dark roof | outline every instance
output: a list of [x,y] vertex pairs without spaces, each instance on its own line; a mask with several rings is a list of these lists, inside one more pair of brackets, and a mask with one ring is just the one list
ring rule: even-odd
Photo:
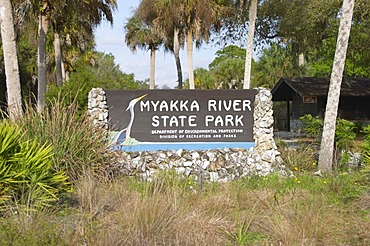
[[[327,96],[330,80],[329,78],[300,77],[302,78],[281,78],[272,90],[273,98],[274,101],[280,101],[291,100],[293,93],[297,93],[300,97],[307,96]],[[354,78],[343,78],[341,89],[341,96],[370,96],[370,79]]]

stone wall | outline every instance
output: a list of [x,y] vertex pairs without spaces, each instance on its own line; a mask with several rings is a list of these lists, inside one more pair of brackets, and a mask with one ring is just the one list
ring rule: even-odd
[[[173,170],[182,175],[187,176],[193,176],[195,180],[201,183],[205,181],[222,182],[234,180],[245,176],[256,175],[266,175],[275,171],[285,176],[286,170],[273,137],[273,120],[272,95],[270,91],[259,87],[255,100],[254,109],[254,122],[253,133],[256,144],[256,146],[248,150],[244,149],[232,148],[216,149],[204,151],[190,151],[181,149],[169,151],[153,151],[125,152],[117,151],[117,160],[111,163],[108,169],[115,174],[122,174],[126,175],[137,176],[144,180],[151,180],[160,170]],[[93,89],[89,94],[89,113],[94,123],[107,128],[107,123],[108,110],[106,104],[104,91],[100,89]]]
[[273,126],[274,122],[273,115],[273,108],[272,95],[270,91],[262,88],[258,88],[258,94],[256,95],[254,107],[254,123],[253,132],[256,145],[253,149],[250,149],[250,155],[248,160],[253,163],[249,163],[257,166],[261,165],[264,169],[272,171],[277,171],[283,162],[274,140]]
[[91,119],[94,125],[101,127],[105,129],[108,129],[108,107],[106,99],[105,91],[103,89],[99,88],[94,88],[89,92],[88,97],[88,108],[87,113],[88,115]]

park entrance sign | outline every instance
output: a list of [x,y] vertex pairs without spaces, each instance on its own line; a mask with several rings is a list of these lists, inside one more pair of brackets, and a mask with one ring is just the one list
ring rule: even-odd
[[109,128],[113,134],[111,139],[118,148],[128,151],[146,150],[187,149],[209,149],[231,147],[249,148],[254,146],[253,131],[253,121],[254,102],[257,91],[253,90],[105,90],[109,114]]

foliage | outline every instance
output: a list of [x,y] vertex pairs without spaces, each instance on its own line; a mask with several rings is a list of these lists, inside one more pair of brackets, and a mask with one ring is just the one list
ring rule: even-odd
[[[356,137],[356,124],[347,120],[338,118],[336,123],[335,140],[336,149],[340,151],[341,150],[348,150],[353,146],[353,141]],[[322,133],[323,121],[317,116],[313,118],[311,114],[307,114],[299,118],[302,122],[304,126],[304,131],[310,136],[319,139]]]
[[[145,50],[153,50],[157,49],[159,45],[163,42],[160,36],[156,33],[152,27],[148,24],[150,20],[149,19],[147,23],[142,19],[151,17],[155,11],[149,8],[150,13],[143,13],[143,18],[140,18],[136,16],[130,18],[125,26],[126,33],[125,40],[127,44],[132,51],[136,51],[138,47]],[[153,1],[147,1],[152,4],[153,4]],[[144,2],[140,5],[140,6],[144,6]]]
[[135,80],[133,74],[126,74],[120,71],[119,66],[114,63],[114,57],[110,54],[97,53],[95,56],[91,57],[89,64],[82,60],[76,66],[76,71],[71,74],[69,81],[64,83],[62,87],[58,87],[54,85],[50,87],[47,93],[47,101],[49,104],[53,103],[56,98],[61,95],[64,97],[62,102],[66,107],[76,101],[78,108],[78,112],[80,115],[87,110],[87,96],[90,90],[95,87],[99,87],[105,89],[140,89],[147,88],[146,84],[140,81]]
[[0,123],[0,200],[0,204],[3,209],[5,205],[12,210],[16,210],[28,213],[34,209],[39,209],[50,204],[58,199],[58,195],[66,189],[68,184],[67,177],[64,172],[60,171],[55,172],[52,168],[52,146],[45,144],[41,145],[37,143],[37,139],[31,140],[23,140],[20,128],[5,121]]
[[353,141],[356,137],[355,129],[356,127],[355,123],[349,121],[344,119],[338,119],[336,123],[335,140],[336,148],[339,150],[346,150],[350,149],[353,145]]
[[[338,118],[336,122],[335,137],[335,146],[334,153],[335,151],[335,156],[334,164],[336,164],[338,168],[346,166],[348,162],[350,157],[348,153],[351,149],[353,147],[353,143],[356,137],[356,124],[352,122],[342,119]],[[306,132],[308,136],[315,138],[315,141],[320,141],[322,133],[323,127],[323,121],[318,117],[313,117],[309,114],[299,117],[303,124],[304,131]]]
[[[312,72],[312,76],[317,77],[330,77],[331,72],[332,68],[335,50],[336,44],[336,36],[332,36],[327,38],[323,41],[321,46],[316,49],[309,52],[308,57],[310,61],[309,67]],[[355,49],[356,48],[351,49],[351,42],[346,59],[345,66],[345,75],[351,77],[357,77],[368,78],[370,75],[370,68],[367,63],[367,58],[363,55],[362,51]]]
[[363,133],[365,134],[364,141],[360,146],[361,150],[363,163],[365,164],[365,165],[362,170],[362,171],[365,175],[365,177],[369,183],[370,181],[370,125],[367,126],[363,128]]
[[210,72],[214,78],[215,81],[217,81],[217,88],[228,89],[241,89],[243,85],[244,70],[245,64],[244,60],[240,59],[227,59],[220,63],[217,67],[213,68]]
[[321,41],[325,39],[331,30],[338,30],[336,23],[340,6],[340,1],[334,0],[318,0],[310,1],[292,0],[288,1],[272,0],[264,1],[259,10],[258,35],[263,39],[279,39],[294,45],[294,54],[305,53],[314,47],[320,47]]
[[246,50],[234,45],[230,45],[216,52],[216,57],[209,65],[209,71],[215,82],[214,87],[216,89],[233,89],[242,88],[244,76],[245,58]]
[[73,181],[85,170],[89,170],[102,171],[103,167],[107,162],[110,157],[107,151],[107,146],[105,142],[105,134],[103,130],[95,128],[91,123],[88,117],[85,115],[78,117],[76,105],[64,106],[63,100],[62,102],[55,101],[40,114],[30,106],[27,107],[23,118],[16,122],[20,128],[24,129],[24,139],[36,139],[39,144],[48,143],[52,145],[52,166],[54,170],[66,172],[69,178]]
[[[202,68],[198,68],[194,70],[195,86],[200,89],[233,89],[242,88],[243,84],[242,83],[244,77],[245,55],[245,49],[239,47],[234,45],[230,45],[216,52],[216,57],[209,65],[209,70]],[[185,88],[189,88],[189,80],[185,80]]]
[[0,219],[0,236],[2,244],[15,245],[29,245],[33,246],[40,245],[68,245],[68,239],[63,237],[63,224],[53,218],[54,214],[50,215],[45,212],[33,215],[33,219],[26,223],[19,222],[19,218],[15,217],[7,217]]
[[208,66],[210,70],[214,69],[226,60],[230,59],[243,60],[244,62],[246,54],[246,50],[235,45],[230,45],[216,52],[215,55],[216,56],[214,60]]
[[313,143],[299,143],[299,147],[295,148],[280,147],[281,156],[285,163],[288,169],[293,171],[295,173],[303,173],[308,171],[313,172],[311,171],[316,171],[317,167],[317,161],[318,157],[317,154],[318,148],[317,144]]
[[[203,68],[197,68],[194,70],[194,74],[195,84],[196,88],[201,89],[215,89],[216,86],[214,85],[216,84],[215,79],[209,71]],[[187,79],[185,86],[187,88],[189,88],[188,80]]]
[[[261,2],[259,9],[259,13],[257,22],[257,35],[262,43],[273,43],[277,41],[287,44],[292,47],[287,58],[297,64],[298,54],[303,54],[308,65],[310,75],[317,77],[326,77],[330,75],[336,44],[339,22],[341,1],[335,0],[320,0],[308,1],[294,0],[288,1],[270,0]],[[347,57],[345,71],[346,75],[354,77],[369,77],[370,69],[368,55],[370,51],[366,41],[369,37],[368,31],[370,26],[368,9],[370,5],[368,1],[360,0],[362,1],[356,1],[355,6]]]
[[282,77],[286,77],[303,76],[308,74],[307,68],[304,66],[297,67],[296,63],[296,56],[294,56],[292,49],[292,45],[289,44],[287,45],[277,43],[273,43],[271,46],[263,50],[261,56],[255,64],[253,71],[253,76],[252,81],[253,85],[258,86],[269,88],[273,88],[278,80]]
[[[298,66],[297,61],[298,57],[294,53],[293,45],[289,43],[288,44],[276,42],[273,43],[262,51],[259,58],[252,63],[252,85],[256,87],[260,86],[263,87],[272,88],[281,77],[309,76],[310,74],[318,75],[315,63],[306,64],[302,66]],[[236,88],[241,88],[244,75],[245,57],[245,49],[239,47],[234,45],[230,45],[216,52],[216,57],[209,65],[209,71],[204,69],[196,71],[199,75],[195,74],[196,84],[202,88],[221,88],[225,89]],[[329,63],[327,69],[331,68]],[[211,82],[214,85],[211,87]]]
[[304,130],[309,136],[317,138],[321,135],[322,131],[323,123],[322,119],[321,119],[317,116],[313,117],[311,114],[307,114],[303,116],[302,116],[299,118],[302,122],[304,126]]
[[364,153],[366,157],[368,163],[370,163],[370,125],[366,126],[361,131],[365,134],[364,141],[363,145],[361,146]]

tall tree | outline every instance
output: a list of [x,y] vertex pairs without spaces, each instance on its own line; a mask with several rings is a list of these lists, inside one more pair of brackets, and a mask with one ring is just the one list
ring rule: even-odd
[[301,0],[267,0],[261,2],[258,13],[259,17],[256,23],[258,38],[267,42],[275,42],[278,40],[284,43],[289,43],[293,45],[292,50],[296,60],[294,65],[298,66],[304,64],[306,53],[314,47],[320,47],[322,43],[330,34],[332,27],[336,26],[337,15],[337,11],[340,7],[341,1],[337,0],[313,0],[309,1]]
[[307,71],[305,66],[299,67],[295,66],[295,59],[292,55],[292,45],[283,45],[280,43],[272,43],[270,47],[264,49],[261,53],[258,60],[255,64],[252,82],[253,86],[260,86],[272,89],[275,85],[278,80],[282,77],[297,77],[307,76]]
[[210,35],[211,27],[219,25],[218,14],[222,13],[222,7],[225,3],[223,1],[211,0],[186,0],[184,7],[184,28],[186,39],[186,48],[188,60],[188,64],[189,84],[190,89],[195,89],[194,75],[193,68],[193,41],[194,39],[198,47],[203,41],[208,42]]
[[0,11],[1,33],[3,49],[4,57],[6,79],[7,91],[7,95],[8,111],[10,119],[13,119],[22,114],[21,88],[20,84],[19,71],[18,61],[16,49],[14,26],[12,11],[12,8],[10,0],[0,0]]
[[[130,37],[125,39],[132,50],[135,50],[137,45],[141,48],[148,48],[150,51],[150,89],[155,89],[155,53],[159,46],[163,43],[163,39],[155,27],[154,22],[158,16],[158,8],[157,6],[158,0],[142,0],[140,4],[135,12],[135,21],[127,24],[131,25],[126,25],[129,29],[125,28],[131,33],[127,33],[126,37]],[[139,35],[136,37],[132,36],[134,35]]]
[[[55,54],[59,81],[61,71],[60,67],[62,64],[61,60],[60,33],[61,30],[66,29],[66,24],[71,24],[68,26],[83,26],[83,28],[91,30],[91,35],[94,27],[101,22],[104,17],[108,19],[113,17],[111,12],[117,5],[115,0],[85,0],[87,1],[69,0],[54,1],[46,0],[34,0],[30,1],[18,0],[14,1],[20,4],[23,13],[27,14],[30,12],[38,17],[38,50],[37,54],[38,80],[37,107],[40,112],[45,104],[45,97],[47,76],[46,51],[46,40],[49,28],[51,24],[55,32],[54,39],[55,37],[54,47],[56,47]],[[79,13],[76,12],[77,6],[84,10],[83,12]]]
[[37,107],[38,111],[42,111],[45,105],[46,80],[47,71],[46,62],[46,37],[48,32],[49,26],[50,8],[48,0],[42,0],[40,6],[38,17],[39,22],[38,29],[38,54],[37,58],[38,76],[38,86],[37,103]]
[[132,51],[136,51],[137,48],[147,49],[150,50],[150,89],[155,89],[155,53],[162,41],[160,37],[154,33],[152,28],[147,25],[141,20],[135,16],[130,18],[125,26],[126,32],[125,41]]
[[255,29],[255,25],[257,17],[257,12],[258,0],[252,0],[250,1],[249,14],[249,28],[248,32],[247,49],[245,63],[245,67],[244,80],[243,89],[248,89],[250,88],[251,80],[251,70],[253,54],[254,45],[253,45]]
[[[112,0],[98,1],[94,0],[88,1],[63,0],[53,2],[52,14],[50,19],[54,34],[54,46],[55,60],[57,84],[59,87],[63,84],[62,49],[62,44],[61,39],[62,35],[68,33],[69,35],[73,34],[72,29],[77,30],[77,34],[82,37],[82,39],[88,40],[87,36],[91,36],[93,32],[93,28],[100,24],[104,18],[113,25],[113,11],[117,6],[116,0]],[[82,12],[76,11],[77,7],[85,10]]]
[[170,1],[166,0],[159,0],[156,6],[158,10],[158,16],[153,22],[156,30],[161,34],[164,40],[164,44],[165,48],[171,51],[174,55],[177,72],[178,84],[178,89],[182,89],[183,85],[182,69],[181,65],[180,56],[180,49],[184,44],[183,36],[184,24],[185,22],[183,13],[184,11],[184,4],[182,0],[174,0]]
[[178,89],[182,89],[183,88],[183,84],[182,69],[180,58],[180,47],[181,47],[183,42],[180,41],[180,28],[174,28],[173,43],[173,51],[175,59],[175,62],[177,70],[178,85]]
[[53,28],[54,34],[54,52],[55,68],[56,74],[57,86],[62,86],[65,79],[65,73],[63,65],[62,39],[62,32],[63,28],[67,29],[75,22],[81,18],[76,18],[76,15],[84,15],[84,13],[79,13],[74,10],[77,9],[77,2],[73,0],[62,0],[54,2],[52,19],[51,20],[51,24]]
[[234,45],[230,45],[220,50],[215,53],[216,57],[209,65],[209,70],[216,83],[214,88],[221,89],[239,89],[243,87],[243,81],[246,52],[245,49],[239,47]]
[[320,171],[326,172],[332,170],[333,155],[336,123],[340,93],[344,67],[345,63],[348,44],[355,0],[343,0],[342,10],[335,54],[331,76],[325,115],[323,131],[320,150],[318,167]]

